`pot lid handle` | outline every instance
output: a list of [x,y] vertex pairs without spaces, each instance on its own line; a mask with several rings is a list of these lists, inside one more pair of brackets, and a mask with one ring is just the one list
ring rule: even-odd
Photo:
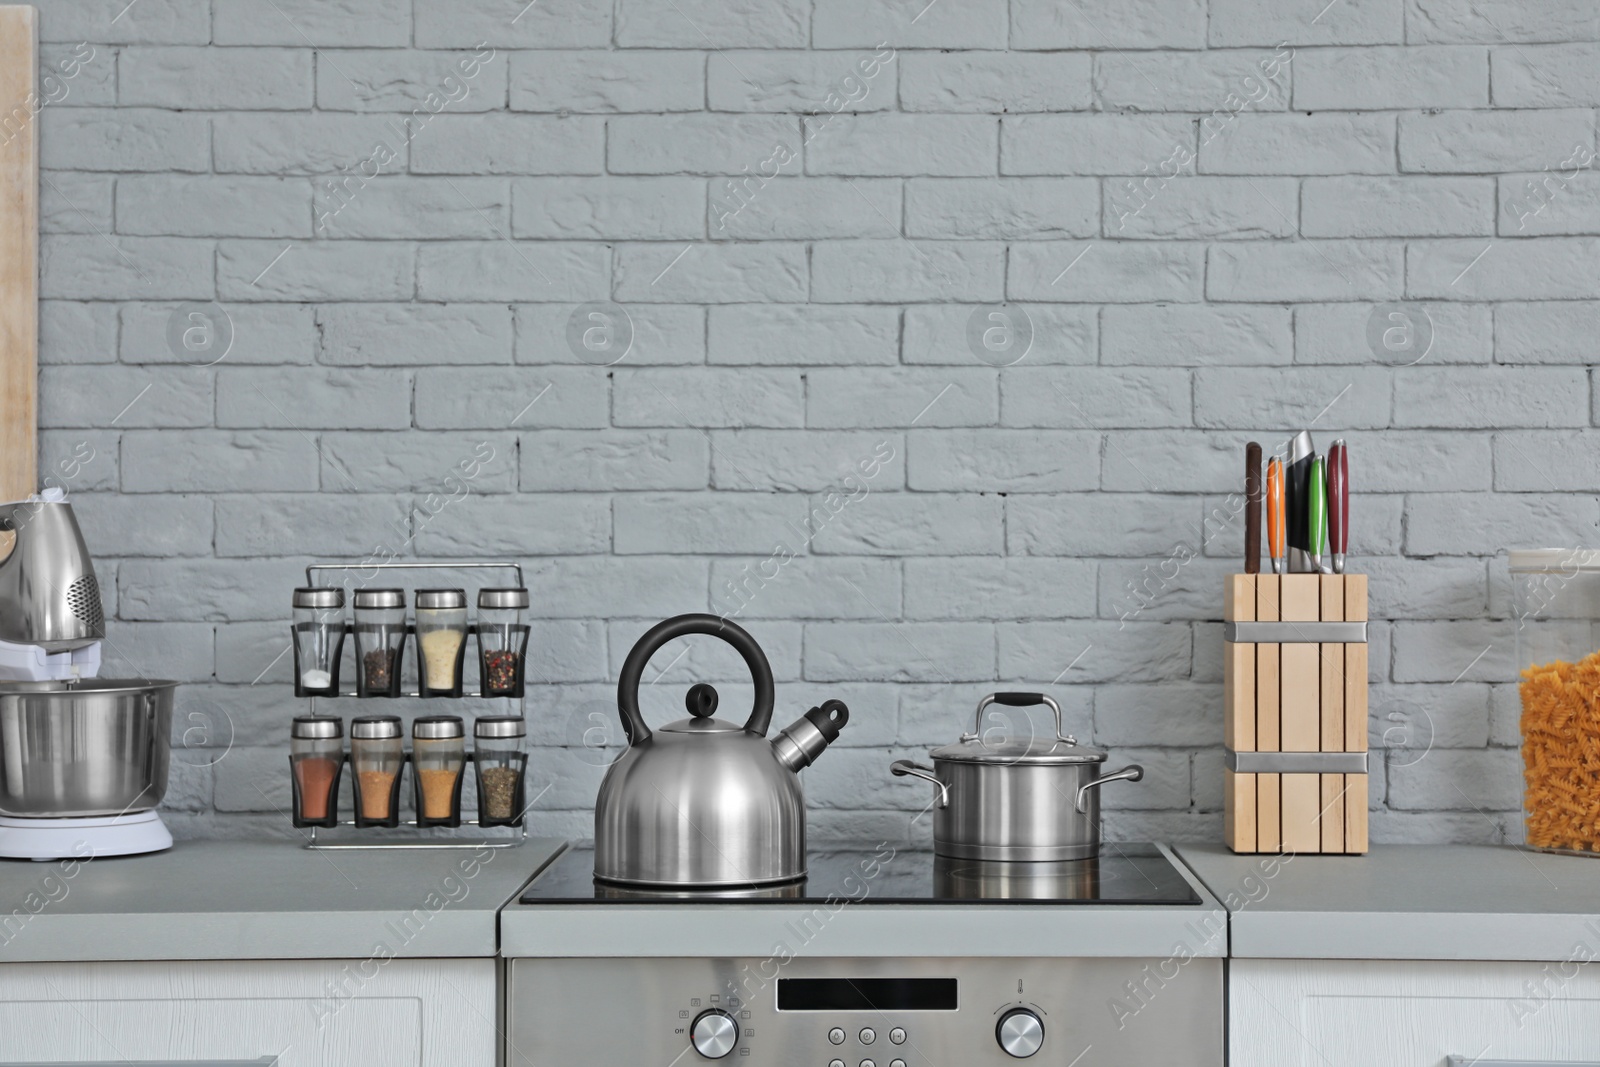
[[1007,691],[987,695],[978,702],[973,732],[961,735],[962,742],[975,740],[981,735],[983,714],[986,708],[992,704],[1019,707],[1046,705],[1052,709],[1055,720],[1055,741],[1073,746],[1077,744],[1076,737],[1063,733],[1063,722],[1061,709],[1058,703],[1047,694],[1041,693]]
[[[642,636],[626,657],[618,681],[618,707],[623,727],[631,745],[641,744],[652,736],[639,708],[638,691],[644,668],[653,654],[672,639],[690,634],[703,634],[721,638],[737,650],[751,671],[755,690],[754,708],[743,729],[757,736],[765,736],[769,727],[775,701],[774,678],[768,661],[761,647],[744,629],[723,617],[706,613],[691,613],[673,617],[657,624]],[[707,696],[697,686],[690,691],[692,702],[699,703]]]

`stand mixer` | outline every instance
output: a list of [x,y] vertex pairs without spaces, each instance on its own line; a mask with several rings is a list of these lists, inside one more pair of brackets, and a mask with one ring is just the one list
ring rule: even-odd
[[175,682],[143,679],[124,681],[98,679],[105,619],[92,562],[72,509],[61,489],[50,489],[26,500],[0,503],[0,530],[14,534],[14,545],[0,563],[0,858],[46,859],[118,855],[157,851],[172,846],[172,837],[154,810],[165,792],[169,767],[171,716]]

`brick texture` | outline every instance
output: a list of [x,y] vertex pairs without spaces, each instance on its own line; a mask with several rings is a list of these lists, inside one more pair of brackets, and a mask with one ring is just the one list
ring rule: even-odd
[[[767,647],[780,677],[780,720],[838,692],[856,714],[842,746],[809,773],[819,841],[865,826],[900,830],[925,797],[888,777],[886,761],[955,737],[984,690],[1050,687],[1077,733],[1149,768],[1109,816],[1108,833],[1216,838],[1220,800],[1220,581],[1239,557],[1239,452],[1248,438],[1273,448],[1301,424],[1352,446],[1355,565],[1372,576],[1373,746],[1388,745],[1395,719],[1432,721],[1431,752],[1412,739],[1372,776],[1373,836],[1387,841],[1520,840],[1514,651],[1504,548],[1594,542],[1600,477],[1600,180],[1595,173],[1600,17],[1590,0],[649,0],[301,0],[40,0],[42,56],[66,92],[41,111],[41,473],[73,492],[103,575],[117,668],[184,679],[179,708],[233,708],[238,747],[168,793],[183,835],[282,825],[288,592],[313,558],[514,556],[524,563],[536,621],[529,706],[534,766],[557,783],[532,812],[535,830],[585,836],[598,767],[582,758],[589,712],[615,713],[609,685],[636,635],[666,614],[711,609],[741,619]],[[1395,303],[1432,337],[1421,357],[1373,345]],[[695,645],[661,683],[739,676],[739,666]]]

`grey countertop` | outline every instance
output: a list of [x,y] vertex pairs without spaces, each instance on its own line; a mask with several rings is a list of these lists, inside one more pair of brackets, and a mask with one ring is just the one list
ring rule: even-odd
[[367,958],[383,948],[396,957],[487,957],[498,953],[497,912],[563,846],[560,840],[532,838],[518,848],[457,850],[307,851],[288,841],[189,841],[160,854],[72,862],[0,862],[0,962],[112,960]]
[[1567,960],[1578,944],[1600,945],[1600,859],[1554,855],[1501,846],[1374,846],[1367,856],[1236,855],[1219,845],[1181,845],[1175,850],[1229,911],[1232,957],[1454,960]]
[[1182,947],[1196,957],[1223,957],[1226,949],[1226,916],[1217,900],[1180,865],[1179,869],[1202,899],[1194,905],[978,904],[901,905],[877,904],[828,908],[825,902],[683,904],[509,904],[501,915],[501,955],[508,957],[638,956],[765,957],[785,951],[804,957],[1120,956],[1167,957]]

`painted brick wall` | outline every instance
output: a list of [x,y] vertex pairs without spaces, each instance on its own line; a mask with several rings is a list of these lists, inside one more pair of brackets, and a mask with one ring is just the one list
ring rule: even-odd
[[[807,774],[815,835],[899,834],[926,797],[886,766],[956,737],[985,690],[1049,686],[1077,732],[1148,768],[1143,784],[1107,791],[1109,833],[1123,838],[1218,839],[1221,825],[1220,586],[1238,561],[1241,446],[1303,426],[1352,444],[1356,565],[1371,574],[1375,841],[1519,840],[1515,669],[1504,547],[1596,543],[1600,402],[1592,377],[1600,312],[1600,182],[1592,171],[1600,81],[1600,8],[1569,0],[663,0],[47,0],[43,5],[41,434],[50,476],[74,492],[112,607],[107,669],[182,679],[170,820],[186,835],[285,826],[289,592],[311,558],[516,556],[529,568],[538,684],[529,693],[540,830],[582,836],[615,723],[613,682],[624,654],[649,622],[685,610],[735,612],[765,646],[779,679],[779,725],[831,694],[855,711],[846,739]],[[691,679],[717,679],[735,711],[749,698],[731,653],[702,644],[657,657],[645,705],[659,720]]]

